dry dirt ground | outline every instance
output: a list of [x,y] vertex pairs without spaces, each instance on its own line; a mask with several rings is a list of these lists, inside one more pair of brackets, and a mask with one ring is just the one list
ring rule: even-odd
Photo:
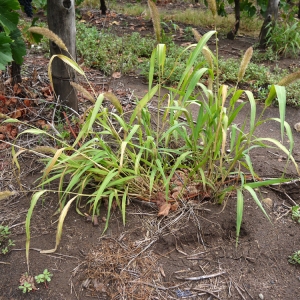
[[[77,214],[72,206],[66,218],[61,243],[54,254],[42,254],[38,251],[54,248],[57,223],[57,216],[53,215],[57,207],[57,194],[48,194],[35,208],[31,224],[30,267],[29,275],[37,275],[47,268],[54,276],[47,287],[40,283],[35,291],[25,295],[18,289],[20,277],[27,271],[25,252],[25,233],[24,222],[36,180],[40,175],[42,167],[35,156],[28,154],[20,155],[21,167],[21,190],[11,162],[10,148],[0,151],[0,189],[20,190],[16,196],[1,202],[0,213],[0,223],[10,227],[15,245],[7,255],[0,255],[0,299],[150,299],[260,299],[289,300],[300,299],[300,276],[299,267],[289,263],[288,258],[293,252],[300,249],[299,232],[299,224],[292,220],[290,209],[294,203],[300,203],[299,184],[295,183],[280,187],[276,186],[261,191],[261,199],[270,198],[262,203],[270,216],[271,222],[266,219],[250,197],[246,197],[241,234],[237,249],[235,237],[235,215],[236,197],[231,197],[224,206],[205,201],[201,202],[197,199],[184,203],[180,209],[164,218],[157,217],[157,208],[129,198],[126,226],[123,226],[120,212],[114,210],[108,231],[103,235],[105,207],[99,217],[99,226],[93,226],[88,219]],[[265,149],[251,154],[255,169],[261,177],[269,177],[280,176],[286,165],[286,158],[280,152]],[[143,79],[137,75],[123,77],[110,81],[110,87],[116,94],[142,96],[147,89]],[[238,49],[244,50],[254,41],[245,37],[239,37],[234,41],[221,40],[220,54],[224,56],[241,54]],[[271,122],[262,126],[257,134],[263,137],[281,138],[278,123]],[[25,65],[42,66],[39,75],[46,81],[46,60],[41,56],[27,56]],[[287,108],[286,120],[291,126],[300,120],[299,109]],[[294,154],[296,161],[300,162],[300,134],[294,131],[295,145]],[[278,117],[278,108],[272,107],[266,111],[266,117]],[[86,75],[91,79],[102,75],[94,70],[89,70]],[[239,117],[241,121],[248,117],[248,110],[246,106]],[[291,178],[298,178],[296,173],[290,166],[287,172]],[[291,61],[284,60],[282,64],[290,65]],[[27,141],[29,148],[32,141]]]

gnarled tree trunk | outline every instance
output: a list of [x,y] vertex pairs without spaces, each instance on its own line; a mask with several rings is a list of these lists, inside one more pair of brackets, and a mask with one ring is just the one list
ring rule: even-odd
[[107,8],[105,4],[105,0],[100,0],[100,9],[102,14],[105,15],[106,15]]
[[[62,39],[73,59],[76,59],[76,37],[75,14],[75,7],[74,0],[47,0],[47,17],[49,29],[59,36]],[[60,99],[61,104],[73,109],[74,111],[78,112],[78,102],[76,90],[71,86],[70,81],[75,81],[76,77],[75,71],[69,66],[65,64],[62,60],[55,58],[52,63],[52,74],[54,90],[56,97]],[[54,42],[50,41],[50,52],[51,56],[57,54],[63,54],[69,57],[71,56],[65,51],[59,48]]]
[[265,18],[264,22],[261,29],[259,38],[260,38],[259,44],[261,48],[266,48],[267,44],[267,34],[275,25],[276,21],[278,17],[279,0],[269,0]]

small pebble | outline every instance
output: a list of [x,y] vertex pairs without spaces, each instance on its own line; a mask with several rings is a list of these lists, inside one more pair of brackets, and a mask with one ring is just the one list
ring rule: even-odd
[[294,127],[297,132],[299,132],[300,130],[300,122],[295,124],[294,123]]
[[264,298],[263,294],[260,293],[259,296],[259,298],[263,300]]
[[264,198],[262,201],[263,203],[267,205],[267,206],[271,208],[273,205],[273,200],[270,198]]

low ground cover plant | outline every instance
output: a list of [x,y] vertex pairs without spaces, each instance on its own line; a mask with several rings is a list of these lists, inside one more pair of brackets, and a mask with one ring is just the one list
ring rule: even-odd
[[47,282],[50,282],[53,275],[47,270],[49,269],[45,269],[42,273],[35,276],[34,277],[29,275],[27,272],[21,275],[19,288],[24,294],[29,292],[34,291],[38,289],[35,284],[38,283],[36,284],[44,283],[44,284],[47,289]]
[[7,254],[14,245],[14,241],[9,238],[11,234],[9,227],[6,225],[0,225],[0,245],[1,253],[3,254]]
[[295,251],[291,256],[290,255],[288,260],[289,262],[290,263],[295,265],[298,264],[296,265],[300,264],[300,250],[297,251]]
[[[158,216],[167,216],[169,212],[180,208],[182,202],[197,196],[200,201],[207,199],[221,204],[231,196],[236,197],[237,205],[236,217],[237,243],[242,221],[244,206],[244,193],[248,192],[263,213],[268,217],[257,194],[257,188],[288,181],[283,177],[266,180],[261,179],[252,166],[251,157],[252,150],[259,147],[274,147],[284,152],[299,174],[298,166],[291,154],[293,149],[293,137],[290,127],[285,121],[286,95],[284,85],[296,78],[285,78],[280,85],[273,85],[266,100],[263,112],[258,116],[256,112],[256,103],[252,92],[237,89],[238,83],[243,79],[253,51],[250,47],[245,54],[237,74],[237,85],[233,88],[221,84],[218,75],[218,60],[205,44],[216,32],[212,31],[204,35],[197,44],[188,46],[183,52],[190,50],[190,54],[185,63],[185,68],[177,85],[171,87],[163,84],[167,51],[166,45],[158,44],[150,58],[148,91],[142,99],[137,99],[136,106],[132,111],[125,111],[116,96],[110,93],[94,95],[85,90],[85,94],[94,104],[84,113],[81,129],[74,141],[70,143],[63,139],[58,131],[52,132],[35,128],[26,129],[22,134],[33,134],[47,136],[62,147],[40,146],[30,150],[41,155],[46,165],[39,186],[40,190],[33,195],[26,220],[26,255],[29,260],[30,230],[30,222],[36,204],[44,193],[55,190],[45,189],[48,184],[59,181],[57,192],[59,216],[55,248],[41,253],[55,252],[61,239],[63,223],[71,204],[75,203],[76,210],[80,215],[87,211],[93,216],[100,214],[101,204],[106,203],[107,214],[104,232],[108,227],[111,211],[115,206],[120,209],[124,224],[126,219],[126,207],[128,199],[135,198],[156,203],[158,207]],[[288,135],[289,149],[282,145],[280,141],[267,137],[255,137],[256,129],[265,121],[263,114],[277,95],[279,106],[280,118],[271,118],[281,127],[281,133]],[[236,117],[246,104],[249,108],[249,118],[240,125],[235,123]],[[79,74],[85,76],[83,70],[73,61],[65,59]],[[114,105],[115,110],[110,110],[102,104],[105,98]],[[17,157],[25,150],[14,153],[14,160],[18,167]],[[201,52],[205,58],[205,62],[197,60]],[[242,95],[246,96],[247,102],[238,101]],[[157,103],[155,107],[149,105],[155,98]],[[84,88],[74,84],[82,93]],[[6,122],[20,122],[9,118]],[[153,75],[158,70],[155,82]],[[51,60],[49,71],[51,79]],[[168,89],[166,94],[162,88]]]

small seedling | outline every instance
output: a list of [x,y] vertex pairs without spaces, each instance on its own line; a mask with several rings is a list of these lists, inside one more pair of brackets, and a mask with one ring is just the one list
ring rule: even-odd
[[295,205],[297,206],[293,206],[292,209],[292,219],[297,222],[300,223],[300,209],[299,205]]
[[288,258],[289,263],[294,264],[300,264],[300,250],[299,250],[295,252],[290,256],[289,255],[289,260]]
[[[9,248],[15,245],[11,239],[9,239],[8,238],[10,234],[12,234],[11,233],[8,226],[6,226],[0,225],[0,246],[1,252],[2,254],[6,254],[9,252]],[[7,242],[7,238],[8,240]]]
[[54,275],[52,274],[47,270],[49,269],[46,269],[42,272],[44,273],[38,274],[40,275],[35,276],[35,279],[37,283],[45,283],[46,288],[47,286],[47,284],[46,283],[51,281],[51,277]]
[[21,278],[20,279],[20,284],[19,289],[22,290],[23,293],[28,293],[32,291],[33,290],[37,290],[36,286],[35,288],[34,280],[32,276],[28,275],[27,271],[26,273],[22,274]]
[[29,293],[33,289],[31,284],[27,282],[24,282],[22,286],[21,284],[19,287],[19,289],[21,289],[23,293],[27,293],[27,292]]

